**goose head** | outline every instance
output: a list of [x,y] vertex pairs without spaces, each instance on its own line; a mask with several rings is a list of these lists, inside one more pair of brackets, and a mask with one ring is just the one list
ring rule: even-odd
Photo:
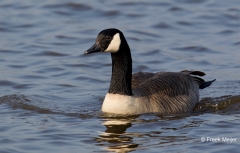
[[117,53],[119,51],[121,43],[121,40],[125,38],[124,37],[121,31],[117,29],[106,29],[102,31],[97,35],[96,41],[94,45],[84,53],[85,55],[88,54],[99,52],[104,52]]
[[112,74],[111,81],[108,93],[126,95],[133,95],[131,86],[132,76],[132,60],[129,46],[123,34],[120,30],[116,29],[105,29],[99,33],[93,46],[84,53],[85,55],[88,54],[99,52],[109,52],[111,53],[112,63]]

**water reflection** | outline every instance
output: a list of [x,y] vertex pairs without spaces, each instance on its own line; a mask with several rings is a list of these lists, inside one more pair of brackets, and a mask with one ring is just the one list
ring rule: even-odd
[[[198,124],[195,126],[199,126],[199,124],[190,122],[185,124],[189,124],[189,126],[183,126],[178,123],[181,120],[185,120],[188,115],[173,115],[169,116],[156,114],[148,114],[146,115],[142,115],[135,118],[123,119],[119,118],[111,119],[104,120],[103,124],[106,128],[105,132],[100,132],[99,137],[94,140],[97,141],[97,145],[104,146],[102,149],[113,152],[129,152],[137,150],[144,150],[145,146],[153,146],[156,148],[160,148],[168,146],[178,145],[184,143],[190,143],[194,138],[186,136],[186,133],[180,134],[176,134],[180,131],[183,131],[194,126],[191,124]],[[133,131],[129,130],[132,128],[136,130]],[[198,121],[201,123],[203,121]]]
[[96,139],[97,142],[103,143],[107,142],[108,144],[106,148],[103,148],[104,150],[118,152],[129,152],[135,150],[140,145],[133,142],[133,137],[126,133],[126,130],[132,126],[132,124],[130,121],[122,120],[113,119],[105,121],[104,120],[103,124],[106,128],[105,132],[103,132],[99,134],[99,138]]
[[[175,120],[181,120],[189,116],[185,114],[181,115],[174,115],[152,114],[146,114],[146,115],[126,117],[122,118],[118,117],[120,118],[107,119],[102,123],[106,128],[105,132],[101,132],[96,140],[98,145],[104,146],[102,149],[109,151],[116,152],[130,152],[136,150],[141,150],[146,147],[143,145],[156,145],[159,147],[163,147],[167,145],[172,145],[173,143],[177,143],[191,139],[185,136],[175,135],[174,136],[166,134],[171,131],[177,131],[183,127],[175,127]],[[128,130],[134,125],[135,131]],[[154,125],[157,130],[152,131]]]

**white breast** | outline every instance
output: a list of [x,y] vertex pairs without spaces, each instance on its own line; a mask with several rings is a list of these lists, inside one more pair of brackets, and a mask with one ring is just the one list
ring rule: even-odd
[[114,94],[107,93],[104,101],[102,107],[102,111],[107,113],[122,114],[140,114],[145,113],[144,107],[140,101],[139,103],[139,99],[133,96],[128,96],[124,95]]

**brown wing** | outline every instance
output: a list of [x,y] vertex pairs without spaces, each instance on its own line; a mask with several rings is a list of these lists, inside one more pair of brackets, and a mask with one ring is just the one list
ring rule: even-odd
[[187,112],[192,110],[195,106],[199,100],[199,88],[202,89],[201,86],[206,87],[210,85],[214,80],[206,82],[201,78],[196,76],[202,76],[206,73],[199,71],[189,71],[185,70],[181,72],[168,72],[150,73],[140,72],[133,75],[132,84],[133,82],[133,93],[135,97],[139,99],[139,101],[144,101],[144,107],[152,112],[171,113]]
[[150,78],[154,76],[155,74],[156,73],[142,72],[141,71],[132,75],[132,89],[139,87],[139,85],[143,83],[149,79]]
[[[195,106],[199,99],[199,85],[195,78],[190,75],[185,71],[185,73],[181,72],[162,72],[154,74],[146,74],[141,72],[139,76],[144,76],[145,80],[141,83],[137,81],[138,83],[137,87],[133,91],[134,96],[139,98],[143,98],[152,104],[144,106],[154,112],[169,113],[174,113],[191,111]],[[137,80],[137,77],[134,78]]]
[[[136,89],[136,90],[141,92],[141,95],[148,96],[156,93],[159,95],[165,95],[171,97],[173,97],[181,95],[187,95],[189,94],[189,90],[194,90],[198,92],[199,85],[198,84],[198,80],[188,74],[180,72],[162,72],[154,74],[146,74],[142,72],[141,71],[142,74],[138,76],[144,76],[146,77],[142,77],[142,80],[137,80],[136,76],[135,78],[136,82],[134,81]],[[144,82],[143,80],[142,82],[143,78],[145,78]],[[133,87],[133,91],[135,91],[134,89]]]

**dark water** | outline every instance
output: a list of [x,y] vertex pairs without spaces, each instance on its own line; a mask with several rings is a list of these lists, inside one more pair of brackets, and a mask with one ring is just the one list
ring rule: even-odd
[[[134,1],[109,1],[105,0],[93,1],[68,1],[64,0],[42,1],[36,1],[0,0],[0,7],[0,107],[0,153],[55,152],[137,152],[147,153],[173,152],[238,152],[240,141],[239,129],[240,125],[240,70],[240,0],[190,0]],[[111,60],[109,54],[95,54],[84,57],[83,52],[92,45],[98,33],[102,30],[111,27],[118,28],[124,32],[132,52],[134,72],[143,71],[155,72],[160,71],[200,70],[206,73],[205,80],[218,79],[212,86],[202,91],[201,96],[202,100],[193,112],[186,114],[176,114],[168,115],[150,114],[120,118],[106,117],[99,112],[103,100],[108,88],[111,75]],[[222,141],[223,137],[232,138],[231,141]],[[211,142],[207,141],[208,137],[213,138]],[[205,142],[201,142],[201,137],[205,138]]]

